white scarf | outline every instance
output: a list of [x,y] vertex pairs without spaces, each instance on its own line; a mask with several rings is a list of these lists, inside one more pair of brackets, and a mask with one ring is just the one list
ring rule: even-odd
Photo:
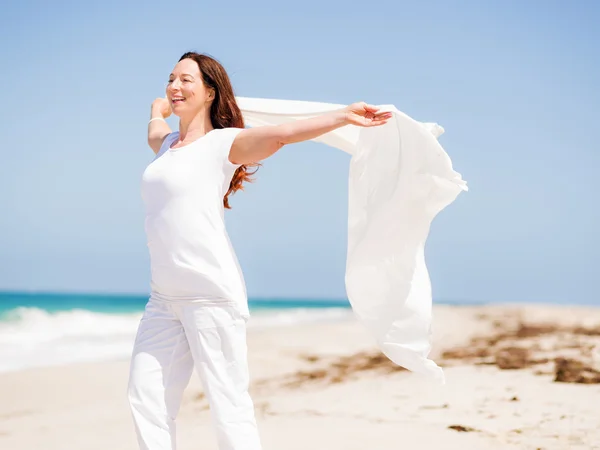
[[[349,179],[348,241],[345,282],[348,299],[357,318],[375,338],[381,351],[395,363],[411,371],[445,382],[442,369],[428,358],[431,347],[432,296],[429,276],[424,257],[424,249],[431,223],[437,213],[454,201],[459,193],[468,189],[458,172],[453,171],[451,160],[436,139],[445,131],[437,124],[417,122],[391,105],[378,105],[382,110],[395,113],[386,125],[370,128],[346,126],[320,136],[314,140],[347,152],[351,155]],[[237,97],[246,125],[253,127],[278,124],[312,117],[345,107],[346,105],[300,101]]]

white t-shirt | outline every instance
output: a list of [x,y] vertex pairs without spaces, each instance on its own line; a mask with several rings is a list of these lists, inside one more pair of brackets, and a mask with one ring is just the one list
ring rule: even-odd
[[229,188],[233,173],[240,166],[229,162],[229,152],[235,136],[244,129],[238,128],[213,129],[192,143],[175,149],[169,147],[178,139],[179,132],[173,132],[166,137],[158,153],[143,173],[141,191],[146,210],[145,228],[151,263],[151,282],[152,296],[165,301],[234,302],[244,315],[248,315],[247,296],[243,275],[225,227],[223,198]]

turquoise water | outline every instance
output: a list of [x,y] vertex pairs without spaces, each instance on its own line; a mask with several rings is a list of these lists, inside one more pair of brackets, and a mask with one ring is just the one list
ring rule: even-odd
[[[37,308],[51,313],[78,309],[101,313],[114,314],[121,314],[142,312],[149,296],[143,295],[96,294],[17,292],[0,292],[0,320],[8,312],[18,308]],[[350,306],[347,300],[325,299],[278,299],[250,298],[249,303],[251,311],[272,310],[303,308],[315,309],[320,308],[349,308]]]
[[[129,358],[139,321],[148,299],[148,295],[90,294],[30,292],[6,292],[0,292],[0,372],[24,369],[30,367],[105,360],[125,359]],[[328,322],[349,319],[353,314],[347,299],[251,298],[249,302],[251,317],[248,323],[248,328],[260,328],[290,326],[303,323]],[[447,301],[446,304],[483,304],[483,302]]]

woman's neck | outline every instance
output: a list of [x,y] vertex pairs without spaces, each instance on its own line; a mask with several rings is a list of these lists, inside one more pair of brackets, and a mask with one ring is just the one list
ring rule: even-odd
[[186,142],[193,141],[203,136],[214,129],[211,122],[209,112],[208,110],[203,110],[191,118],[181,118],[179,124],[179,142],[186,141]]

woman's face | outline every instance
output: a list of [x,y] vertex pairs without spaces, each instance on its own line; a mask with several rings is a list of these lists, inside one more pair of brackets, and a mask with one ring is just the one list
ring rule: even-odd
[[213,98],[211,89],[207,89],[203,83],[201,74],[197,63],[191,59],[184,59],[176,64],[173,71],[169,76],[168,83],[166,89],[166,95],[172,109],[174,115],[181,117],[182,116],[196,115],[203,107],[208,106],[208,102]]

